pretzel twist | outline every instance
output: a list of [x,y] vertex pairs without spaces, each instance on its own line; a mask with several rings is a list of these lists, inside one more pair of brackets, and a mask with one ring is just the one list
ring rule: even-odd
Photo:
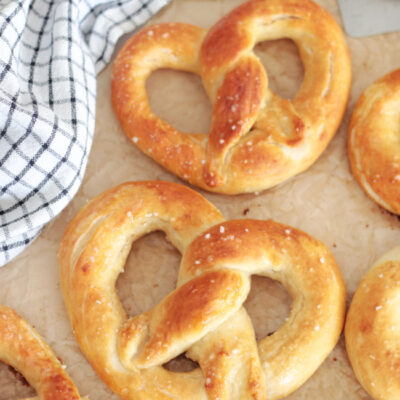
[[375,399],[394,400],[400,398],[400,343],[398,335],[399,329],[399,320],[398,316],[400,304],[399,300],[400,290],[400,247],[396,247],[377,260],[361,281],[353,297],[347,316],[345,330],[346,347],[350,362],[359,381],[369,394]]
[[[123,399],[212,399],[217,400],[278,399],[293,391],[315,371],[337,342],[343,324],[345,300],[345,291],[340,273],[332,256],[325,246],[298,230],[270,221],[245,220],[224,222],[222,215],[205,199],[186,187],[166,182],[139,182],[124,184],[99,196],[81,210],[69,225],[61,243],[59,254],[62,288],[67,309],[78,343],[96,371],[109,387]],[[183,255],[176,289],[150,311],[130,318],[126,316],[115,291],[115,281],[123,268],[133,240],[154,230],[162,230]],[[250,319],[242,306],[250,289],[250,274],[264,275],[281,281],[293,298],[292,310],[287,322],[274,334],[257,344]],[[175,373],[162,368],[163,364],[186,351],[189,357],[198,362],[201,367],[187,373]]]
[[353,174],[360,185],[369,197],[381,206],[393,213],[400,214],[400,150],[398,139],[400,131],[398,121],[400,114],[399,110],[400,104],[400,68],[384,76],[369,86],[359,98],[352,115],[349,127],[348,144],[349,156]]
[[46,343],[30,325],[25,321],[13,310],[5,306],[0,305],[0,360],[10,365],[21,373],[36,391],[38,396],[27,400],[80,400],[81,398],[74,384],[65,371],[63,366]]
[[[112,93],[113,106],[125,133],[142,151],[183,179],[206,190],[229,194],[257,191],[271,187],[308,168],[319,156],[332,138],[343,116],[349,93],[351,71],[349,54],[340,29],[334,19],[324,10],[310,0],[252,0],[238,7],[222,19],[206,33],[203,29],[185,24],[160,24],[148,27],[132,37],[119,52],[113,68]],[[178,69],[200,74],[209,97],[213,105],[211,128],[208,136],[203,134],[184,134],[157,117],[151,110],[146,93],[145,82],[152,72],[160,68]],[[304,81],[294,100],[283,99],[269,90],[267,74],[252,49],[259,41],[290,38],[297,44],[305,70]]]

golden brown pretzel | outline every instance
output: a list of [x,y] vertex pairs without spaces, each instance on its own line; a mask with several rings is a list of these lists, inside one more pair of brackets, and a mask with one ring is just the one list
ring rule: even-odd
[[21,373],[36,391],[39,396],[29,400],[81,400],[78,391],[65,371],[63,366],[45,342],[31,326],[25,321],[13,310],[5,306],[0,305],[0,360],[10,365]]
[[[278,399],[293,391],[311,375],[333,348],[341,332],[344,317],[345,291],[341,275],[332,255],[324,245],[298,230],[270,221],[247,220],[223,222],[223,216],[206,200],[187,187],[165,182],[139,182],[123,184],[100,195],[79,212],[69,225],[61,243],[59,254],[62,288],[67,309],[78,343],[96,371],[109,387],[123,399],[159,399],[212,400]],[[163,230],[183,256],[176,289],[150,311],[128,319],[115,292],[115,282],[123,267],[133,241],[152,230]],[[282,282],[293,298],[292,310],[287,321],[276,333],[257,344],[251,322],[242,306],[250,289],[250,274],[265,275]],[[175,373],[162,368],[163,364],[185,351],[201,367],[188,373]]]
[[387,253],[375,263],[362,280],[353,297],[347,317],[345,329],[346,348],[353,369],[359,381],[367,391],[374,399],[385,400],[396,400],[400,398],[400,342],[399,338],[400,280],[400,247],[396,247]]
[[[348,98],[351,72],[349,54],[340,29],[334,19],[324,10],[310,0],[252,0],[238,7],[222,19],[206,33],[203,29],[185,24],[160,24],[148,27],[132,37],[123,47],[116,58],[113,71],[112,90],[113,107],[125,133],[142,151],[179,177],[207,190],[229,194],[257,191],[271,187],[306,169],[316,160],[332,138],[342,118]],[[153,71],[160,68],[172,68],[200,74],[213,107],[210,135],[181,133],[152,113],[148,100],[145,85],[147,79]],[[259,41],[290,38],[297,44],[305,69],[304,81],[294,100],[282,99],[268,89],[267,74],[252,49]]]
[[400,215],[400,150],[398,142],[400,131],[398,121],[400,114],[400,68],[384,76],[368,87],[360,97],[353,112],[349,128],[348,147],[350,160],[353,173],[358,182],[370,198],[386,209]]

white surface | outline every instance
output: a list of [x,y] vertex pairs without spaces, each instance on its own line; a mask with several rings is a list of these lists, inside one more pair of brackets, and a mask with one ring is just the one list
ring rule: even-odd
[[360,37],[392,32],[400,30],[400,0],[338,0],[345,29],[348,34],[354,37]]

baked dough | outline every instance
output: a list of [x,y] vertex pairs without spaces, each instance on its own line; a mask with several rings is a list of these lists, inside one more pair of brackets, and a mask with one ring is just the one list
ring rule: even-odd
[[13,310],[0,304],[0,360],[10,365],[21,373],[36,391],[38,396],[27,400],[80,400],[81,398],[74,384],[65,371],[63,366],[46,343],[30,325],[25,321]]
[[348,147],[351,166],[355,178],[370,198],[389,211],[400,215],[400,148],[398,139],[400,134],[399,120],[400,116],[400,69],[388,74],[378,80],[365,90],[359,99],[353,112],[349,128]]
[[378,400],[398,400],[400,396],[400,338],[399,334],[400,326],[399,312],[400,308],[400,247],[396,247],[386,254],[375,263],[362,280],[355,293],[347,317],[345,331],[346,347],[350,362],[359,381],[362,385],[373,398]]
[[[180,23],[157,24],[146,28],[128,40],[118,54],[113,67],[112,90],[113,107],[125,133],[137,147],[163,166],[183,179],[206,190],[228,194],[259,191],[276,185],[306,169],[318,158],[336,132],[345,110],[349,93],[351,74],[349,53],[340,28],[330,14],[310,0],[254,0],[243,4],[224,17],[206,33],[202,28]],[[161,68],[177,69],[200,74],[213,107],[210,134],[191,134],[180,132],[156,116],[151,110],[146,92],[146,81],[152,72]],[[268,88],[268,76],[252,49],[259,41],[291,38],[298,47],[305,71],[304,80],[294,100],[281,99]]]
[[[345,305],[345,289],[340,272],[331,253],[324,245],[299,230],[271,221],[242,220],[225,222],[218,210],[199,194],[183,186],[165,182],[135,182],[123,184],[100,195],[85,206],[70,223],[60,245],[59,258],[63,295],[72,327],[80,347],[98,374],[122,400],[179,399],[183,400],[218,399],[243,400],[279,399],[293,391],[311,376],[334,347],[342,329]],[[124,265],[133,241],[154,230],[162,230],[183,255],[176,289],[148,312],[128,318],[115,292],[115,282]],[[257,344],[250,318],[242,306],[250,289],[251,274],[265,275],[280,281],[293,297],[292,310],[286,323],[276,332]],[[188,356],[199,363],[200,367],[188,373],[174,373],[163,368],[162,364],[187,351]]]

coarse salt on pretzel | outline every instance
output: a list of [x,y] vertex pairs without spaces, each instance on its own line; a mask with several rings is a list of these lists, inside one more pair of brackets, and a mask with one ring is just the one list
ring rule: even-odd
[[[225,221],[219,211],[200,195],[183,186],[165,182],[137,182],[123,184],[100,195],[83,208],[68,226],[60,246],[59,255],[62,289],[69,317],[79,345],[97,373],[115,393],[125,400],[152,399],[211,400],[278,399],[290,393],[311,376],[335,345],[341,332],[344,317],[345,291],[341,275],[332,255],[326,247],[299,230],[270,221]],[[162,230],[183,255],[176,289],[148,312],[128,318],[116,294],[115,281],[122,270],[133,241],[154,230]],[[250,277],[253,273],[268,276],[281,282],[293,297],[292,310],[287,321],[276,333],[257,344],[251,321],[242,305],[250,291]],[[177,373],[166,370],[161,366],[185,351],[201,367],[187,373]]]
[[384,76],[368,87],[360,97],[353,112],[349,128],[348,146],[350,161],[353,173],[356,179],[368,196],[381,206],[393,213],[400,214],[400,147],[398,141],[400,130],[399,122],[400,114],[400,68]]
[[[112,104],[125,133],[142,151],[169,170],[190,183],[210,191],[231,194],[263,190],[279,183],[308,168],[324,150],[339,126],[347,103],[351,76],[349,53],[340,28],[330,14],[310,0],[253,0],[239,6],[218,22],[206,33],[203,29],[182,23],[160,24],[148,27],[132,37],[123,47],[115,60],[112,83]],[[213,106],[210,134],[188,134],[178,131],[152,113],[144,85],[151,73],[160,67],[188,71],[200,75]],[[298,93],[293,100],[282,99],[269,89],[267,74],[253,50],[259,41],[291,38],[298,47],[305,71],[304,80]]]
[[399,314],[400,306],[400,247],[395,247],[376,262],[363,278],[356,291],[352,300],[346,320],[345,331],[346,349],[353,369],[360,383],[375,400],[396,400],[400,398],[400,318]]
[[0,361],[7,363],[20,372],[36,391],[38,396],[27,400],[80,400],[81,398],[74,384],[65,371],[63,366],[46,343],[30,325],[24,320],[13,310],[0,304]]

